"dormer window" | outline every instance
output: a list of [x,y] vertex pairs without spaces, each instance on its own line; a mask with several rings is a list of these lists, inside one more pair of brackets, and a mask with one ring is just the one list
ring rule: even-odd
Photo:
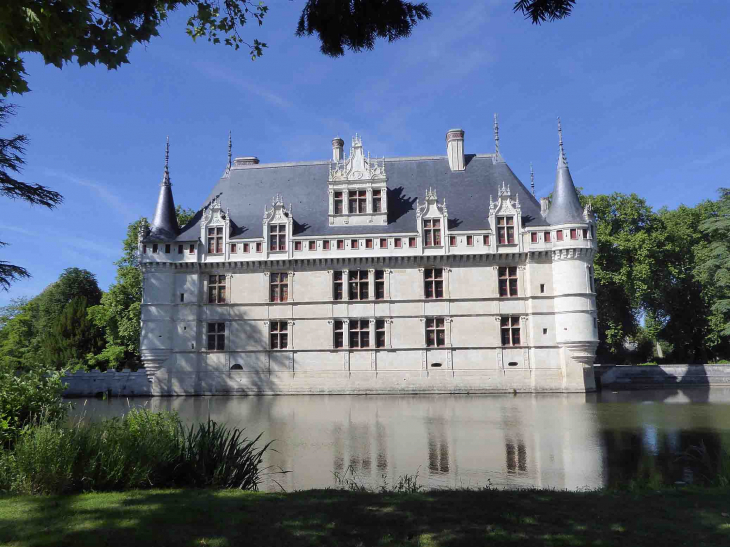
[[343,207],[344,201],[343,196],[343,192],[334,192],[334,214],[343,214],[344,210]]
[[424,226],[425,246],[441,246],[441,223],[440,219],[426,219],[424,222]]
[[206,251],[210,254],[219,254],[223,253],[223,226],[213,227],[208,228],[208,251]]
[[498,240],[500,244],[515,244],[514,217],[510,216],[501,216],[497,218],[497,222]]
[[269,226],[269,231],[270,251],[286,251],[286,225],[282,224],[273,224]]
[[352,214],[363,213],[367,213],[367,194],[365,190],[357,190],[353,191],[349,191],[349,212]]

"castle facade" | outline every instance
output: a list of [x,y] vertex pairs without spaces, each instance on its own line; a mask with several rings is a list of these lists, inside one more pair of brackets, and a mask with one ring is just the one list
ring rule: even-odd
[[494,154],[464,154],[464,131],[455,128],[446,133],[446,156],[375,158],[365,152],[361,137],[355,135],[347,155],[342,138],[332,140],[331,160],[264,164],[254,157],[232,158],[230,143],[228,166],[194,218],[186,226],[178,227],[167,160],[154,219],[140,230],[139,249],[143,283],[141,355],[154,394],[412,393],[424,392],[467,393],[530,391],[579,392],[595,390],[592,367],[598,336],[592,262],[596,248],[594,215],[579,202],[560,139],[558,165],[551,205],[545,197],[539,203],[501,158],[496,121]]

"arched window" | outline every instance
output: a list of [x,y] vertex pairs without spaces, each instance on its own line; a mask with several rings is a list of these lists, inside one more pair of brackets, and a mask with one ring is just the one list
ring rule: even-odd
[[231,366],[230,370],[243,370],[243,369],[242,365],[238,364],[235,364]]

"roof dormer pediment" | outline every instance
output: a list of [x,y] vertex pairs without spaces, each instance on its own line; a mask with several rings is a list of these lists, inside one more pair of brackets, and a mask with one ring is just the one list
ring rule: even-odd
[[357,182],[378,180],[378,181],[386,179],[384,158],[380,159],[371,159],[369,152],[365,157],[361,137],[356,134],[353,138],[349,157],[343,157],[342,161],[332,161],[330,165],[329,178],[329,182]]

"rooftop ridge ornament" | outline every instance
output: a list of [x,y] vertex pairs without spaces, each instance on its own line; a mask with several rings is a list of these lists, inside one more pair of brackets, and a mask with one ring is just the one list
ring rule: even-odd
[[229,129],[228,146],[228,169],[230,172],[230,170],[232,166],[232,133]]
[[361,136],[356,133],[352,140],[352,147],[349,155],[343,157],[341,161],[330,161],[329,182],[352,181],[364,181],[378,179],[385,177],[385,156],[379,161],[377,157],[371,158],[370,152],[365,155],[363,149]]
[[172,186],[171,185],[169,173],[169,137],[168,135],[166,141],[165,160],[164,171],[163,176],[162,185]]
[[494,113],[494,131],[495,151],[495,155],[498,156],[500,155],[499,144],[499,134],[498,117],[497,113]]
[[568,165],[567,159],[565,153],[563,143],[562,129],[561,125],[560,116],[557,119],[558,124],[559,144],[559,162],[558,167],[567,167]]
[[530,171],[531,187],[531,191],[533,196],[535,196],[535,191],[534,174],[533,165],[531,161],[530,163]]

